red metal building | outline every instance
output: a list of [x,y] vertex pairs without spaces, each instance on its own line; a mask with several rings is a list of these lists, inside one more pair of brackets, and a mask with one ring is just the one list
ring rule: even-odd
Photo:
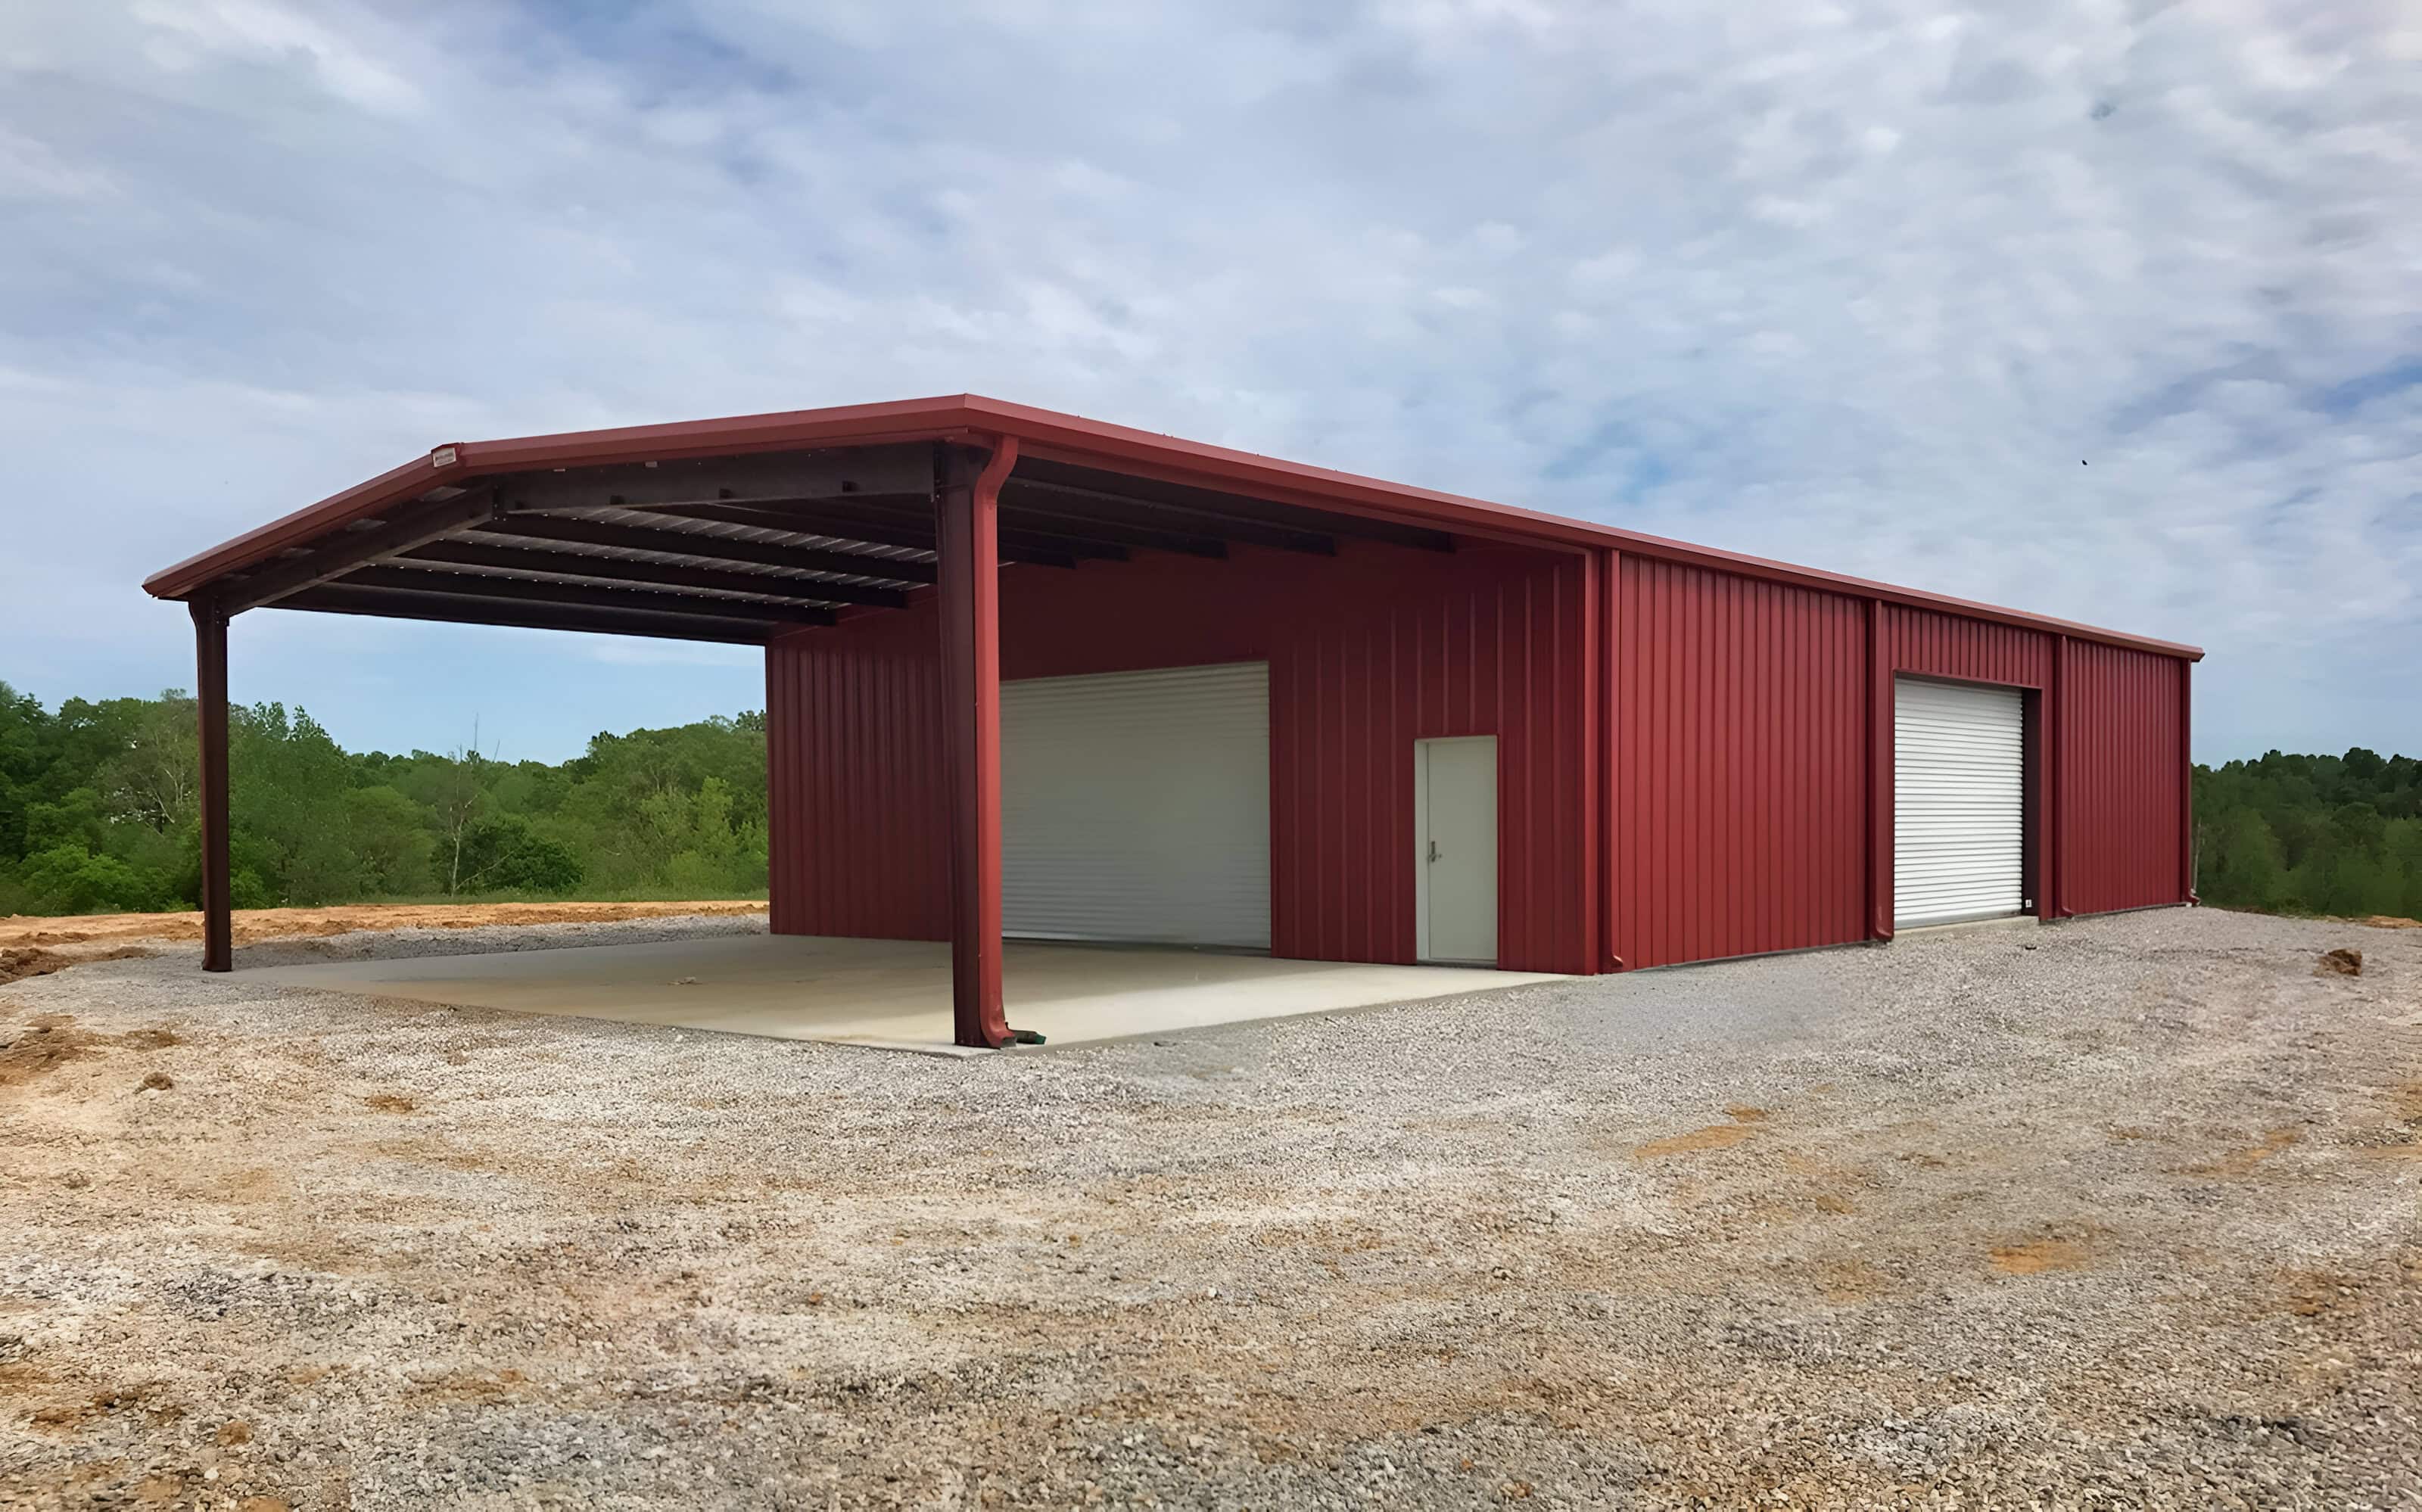
[[1396,963],[1445,957],[1576,974],[1881,939],[1911,921],[2028,912],[2046,918],[2192,901],[2188,748],[2191,648],[967,397],[964,397],[448,447],[152,577],[146,589],[191,604],[202,659],[209,964],[225,969],[224,635],[228,617],[264,606],[763,643],[771,769],[772,927],[791,933],[952,941],[960,1041],[1002,1043],[999,945],[1004,924],[1052,935],[1261,946],[1282,957]]

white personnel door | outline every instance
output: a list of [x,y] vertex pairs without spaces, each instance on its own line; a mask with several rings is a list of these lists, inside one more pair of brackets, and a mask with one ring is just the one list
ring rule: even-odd
[[1457,737],[1416,742],[1417,953],[1422,960],[1495,965],[1498,956],[1497,747],[1495,737]]
[[2020,913],[2024,910],[2024,703],[2021,690],[1904,678],[1895,681],[1895,924],[1905,927]]
[[1267,948],[1270,942],[1267,666],[1257,662],[1005,682],[1001,686],[1003,933],[1032,937]]

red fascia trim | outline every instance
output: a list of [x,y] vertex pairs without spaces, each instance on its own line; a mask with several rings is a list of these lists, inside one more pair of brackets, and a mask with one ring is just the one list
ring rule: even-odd
[[[865,446],[965,438],[961,398],[904,402],[451,444],[151,575],[142,585],[148,593],[165,600],[184,597],[219,577],[257,564],[439,487],[458,486],[481,477],[526,471],[756,453],[817,446]],[[433,459],[450,451],[454,460],[442,465]]]
[[1568,518],[1044,411],[973,397],[970,401],[992,423],[1014,432],[1027,443],[1027,454],[1235,492],[1300,505],[1537,545],[1544,543],[1580,549],[1604,546],[1604,528]]
[[974,395],[964,395],[458,444],[451,466],[423,457],[152,575],[143,586],[156,597],[180,598],[208,583],[432,488],[497,473],[826,447],[977,438],[977,433],[1014,436],[1029,454],[1099,465],[1168,480],[1247,491],[1273,499],[1515,543],[1572,550],[1613,546],[1651,557],[1795,586],[1812,587],[2200,661],[2201,648],[2126,634],[2028,613],[1296,463]]
[[2064,634],[2122,648],[2178,657],[2189,662],[2200,661],[2206,653],[2198,646],[2128,634],[2036,613],[1934,593],[1603,527],[1604,534],[1636,554],[1791,586],[1814,588],[1875,601],[2053,634]]
[[269,558],[291,546],[305,544],[355,519],[373,517],[378,510],[447,483],[429,457],[422,457],[185,559],[145,579],[144,591],[158,598],[178,600],[218,576]]
[[1211,487],[1248,488],[1258,496],[1532,544],[1549,543],[1567,547],[1628,549],[1644,556],[1797,586],[1813,587],[2028,628],[2080,634],[2102,642],[2199,660],[2201,648],[2116,632],[2020,610],[1924,591],[1463,496],[1445,494],[968,395],[968,406],[1028,440],[1027,454]]

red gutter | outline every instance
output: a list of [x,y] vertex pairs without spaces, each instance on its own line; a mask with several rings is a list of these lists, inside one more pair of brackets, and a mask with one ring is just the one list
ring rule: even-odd
[[2196,661],[2200,648],[1692,544],[1610,527],[1367,478],[973,395],[955,396],[459,444],[434,452],[157,573],[143,585],[154,597],[182,598],[212,582],[435,488],[494,474],[826,447],[860,446],[1001,434],[1017,438],[1026,455],[1064,460],[1313,507],[1430,527],[1455,533],[1570,549],[1616,547],[1650,558],[2084,638]]

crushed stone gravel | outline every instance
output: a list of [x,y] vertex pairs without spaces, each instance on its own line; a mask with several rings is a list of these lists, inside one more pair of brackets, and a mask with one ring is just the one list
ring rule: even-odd
[[[190,946],[26,978],[0,998],[0,1501],[12,1505],[313,1508],[1074,1506],[2415,1506],[2422,1488],[2422,934],[2194,909],[1907,937],[1892,945],[1538,985],[1442,1002],[961,1061],[348,997],[199,974]],[[356,934],[247,946],[238,964],[634,940],[763,928],[747,917]],[[2364,951],[2361,977],[2315,974],[2334,948]]]

